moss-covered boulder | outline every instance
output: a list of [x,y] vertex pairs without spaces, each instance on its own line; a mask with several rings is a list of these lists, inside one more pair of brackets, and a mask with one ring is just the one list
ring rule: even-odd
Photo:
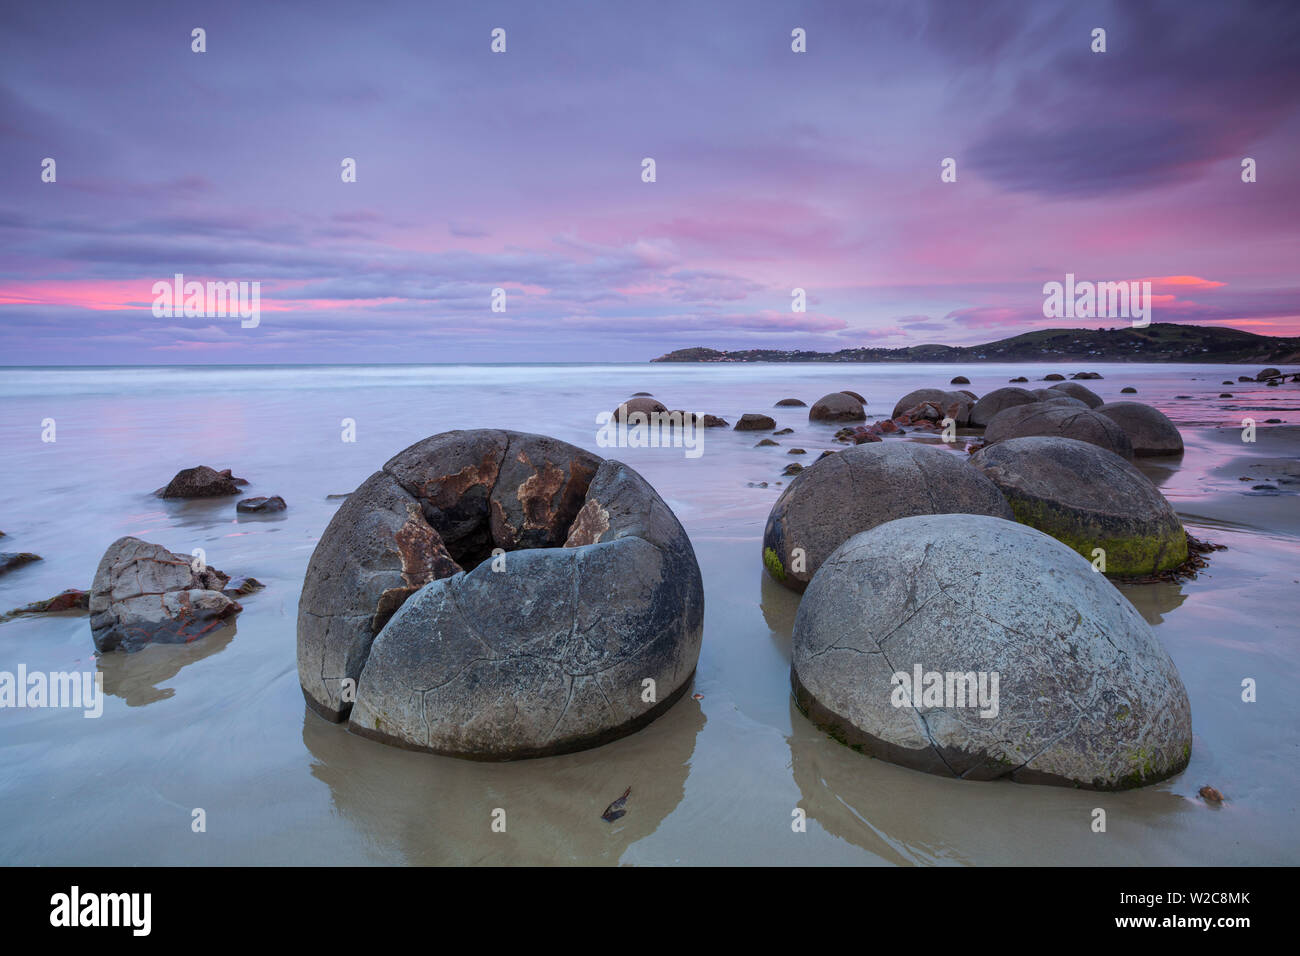
[[1121,457],[1086,442],[1056,437],[1021,437],[986,446],[971,456],[970,464],[989,478],[1006,497],[1018,521],[1047,533],[1091,561],[1097,560],[1097,548],[1104,552],[1104,573],[1121,577],[1146,575],[1180,566],[1187,558],[1186,534],[1172,506],[1145,476]]

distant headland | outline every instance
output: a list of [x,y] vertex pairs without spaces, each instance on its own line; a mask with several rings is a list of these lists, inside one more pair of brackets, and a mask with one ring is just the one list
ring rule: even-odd
[[657,362],[922,362],[926,363],[1076,361],[1127,362],[1273,363],[1300,364],[1300,337],[1267,336],[1229,328],[1168,323],[1154,323],[1144,328],[1121,327],[1112,329],[1045,329],[975,346],[950,346],[930,344],[898,348],[850,348],[832,352],[768,349],[721,351],[704,347],[677,349],[650,361]]

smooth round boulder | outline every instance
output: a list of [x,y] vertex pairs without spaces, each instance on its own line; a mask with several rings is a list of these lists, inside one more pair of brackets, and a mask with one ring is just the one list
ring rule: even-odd
[[1044,381],[1055,381],[1057,382],[1066,380],[1064,376],[1058,373],[1050,373],[1044,376]]
[[986,428],[985,439],[989,445],[1009,439],[1032,436],[1064,437],[1091,443],[1130,460],[1133,456],[1132,445],[1125,431],[1113,420],[1092,410],[1081,407],[1065,407],[1056,403],[1039,402],[1034,404],[1011,407],[995,415]]
[[1143,576],[1180,566],[1188,558],[1186,534],[1172,506],[1149,479],[1124,459],[1093,444],[1061,437],[1022,437],[988,445],[971,455],[970,464],[990,479],[1008,500],[1017,520],[1050,535],[1091,561],[1098,558],[1094,550],[1104,550],[1104,574],[1123,577]]
[[1128,401],[1101,404],[1094,410],[1119,424],[1128,437],[1136,457],[1173,456],[1184,454],[1184,445],[1180,432],[1170,419],[1159,410],[1147,404]]
[[1137,389],[1132,387],[1125,387],[1121,389],[1121,394],[1137,394]]
[[562,753],[598,745],[637,730],[668,709],[688,688],[699,652],[703,615],[703,586],[692,546],[671,510],[635,470],[550,437],[481,428],[437,434],[400,452],[348,497],[324,532],[308,566],[298,614],[298,671],[305,698],[313,710],[363,736],[411,749],[482,760],[505,760]]
[[1081,408],[1089,408],[1083,400],[1049,388],[1040,388],[1031,391],[1037,401]]
[[612,421],[619,422],[629,420],[631,415],[639,413],[645,416],[645,421],[649,421],[650,414],[668,412],[667,406],[652,397],[642,396],[635,396],[620,404],[611,415]]
[[816,725],[859,752],[911,768],[968,780],[997,779],[1099,790],[1121,790],[1150,784],[1181,772],[1189,762],[1192,737],[1190,703],[1176,666],[1134,606],[1107,580],[1061,543],[1026,526],[983,515],[905,517],[853,536],[836,550],[811,582],[799,605],[793,631],[791,679],[796,705]]
[[860,402],[861,404],[866,405],[867,401],[864,396],[857,392],[852,390],[841,390],[846,394]]
[[808,415],[809,421],[837,422],[846,421],[865,421],[866,414],[861,401],[845,392],[835,392],[824,396],[816,401],[811,407]]
[[1051,386],[1051,390],[1060,392],[1081,401],[1090,408],[1096,408],[1104,403],[1103,399],[1085,386],[1073,381],[1067,381]]
[[792,590],[803,591],[820,566],[839,545],[852,535],[900,517],[922,514],[976,513],[1011,519],[1014,514],[996,486],[962,458],[934,446],[909,441],[855,445],[808,466],[781,494],[768,516],[763,539],[763,563],[773,578]]
[[966,385],[970,384],[970,380],[964,376],[958,375],[950,380],[950,384],[955,385]]
[[1269,379],[1278,377],[1282,374],[1279,369],[1271,367],[1262,370],[1258,373],[1255,380],[1258,381],[1265,381]]
[[972,408],[970,415],[970,424],[975,427],[986,427],[995,415],[1006,408],[1034,403],[1039,399],[1028,390],[1008,385],[988,393],[978,400]]
[[799,399],[795,398],[785,398],[775,403],[775,407],[806,407],[806,403]]

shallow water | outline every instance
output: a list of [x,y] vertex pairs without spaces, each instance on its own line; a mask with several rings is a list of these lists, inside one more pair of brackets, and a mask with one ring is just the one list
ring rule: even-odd
[[[213,566],[269,585],[246,599],[236,626],[191,645],[95,658],[85,615],[36,616],[0,622],[0,671],[99,669],[109,696],[99,720],[72,710],[0,709],[0,862],[32,864],[446,863],[1235,864],[1300,862],[1296,810],[1300,768],[1300,649],[1296,625],[1300,588],[1300,484],[1269,482],[1279,493],[1251,491],[1262,479],[1296,467],[1300,428],[1261,426],[1253,446],[1239,440],[1242,417],[1300,424],[1300,386],[1223,385],[1254,366],[1090,365],[1106,378],[1084,383],[1109,401],[1127,397],[1163,408],[1182,428],[1188,451],[1180,463],[1143,463],[1197,536],[1228,545],[1194,581],[1124,587],[1178,665],[1191,699],[1195,736],[1190,767],[1175,779],[1124,795],[949,780],[867,759],[822,735],[793,708],[788,685],[790,634],[798,599],[763,573],[759,541],[785,465],[832,447],[833,427],[808,424],[805,409],[772,407],[775,400],[853,388],[882,416],[904,392],[966,374],[976,392],[1075,366],[761,365],[550,366],[0,370],[1,551],[36,551],[46,559],[0,577],[0,610],[89,584],[101,553],[126,533],[187,553],[201,546]],[[707,591],[704,642],[693,692],[645,730],[595,750],[534,761],[482,764],[397,750],[358,738],[306,711],[294,666],[296,603],[307,561],[338,500],[398,450],[439,430],[487,426],[542,432],[631,463],[660,491],[692,537]],[[671,448],[599,449],[594,417],[641,389],[676,407],[726,416],[759,411],[796,430],[777,448],[754,448],[762,434],[709,430],[698,459]],[[228,467],[251,481],[247,494],[282,494],[290,509],[279,517],[235,517],[233,500],[165,503],[150,494],[182,467]],[[599,814],[630,785],[627,815],[610,825]],[[1195,797],[1207,782],[1228,798],[1217,810]],[[1258,703],[1240,701],[1241,678],[1259,681]],[[1092,808],[1107,809],[1108,832],[1091,832]],[[791,832],[794,807],[807,811],[807,833]],[[341,441],[343,418],[356,420],[356,443]],[[506,833],[489,829],[495,808],[507,811]],[[206,811],[206,833],[191,832],[193,809]],[[40,441],[45,418],[55,419],[56,442]]]

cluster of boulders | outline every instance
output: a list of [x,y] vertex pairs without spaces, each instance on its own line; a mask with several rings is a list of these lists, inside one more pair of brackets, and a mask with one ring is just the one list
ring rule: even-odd
[[[1170,503],[1130,461],[1136,456],[1181,455],[1182,436],[1159,410],[1131,401],[1108,403],[1084,385],[1060,377],[1049,389],[1001,388],[979,398],[966,390],[919,389],[898,400],[889,419],[840,429],[836,437],[855,446],[803,468],[775,502],[765,528],[761,559],[773,579],[803,594],[794,634],[792,684],[798,706],[817,724],[861,751],[911,767],[973,779],[995,778],[1103,789],[1137,787],[1180,772],[1190,754],[1190,708],[1177,671],[1139,614],[1108,580],[1148,576],[1189,562],[1188,537]],[[989,672],[1002,675],[1001,700],[980,711],[932,697],[922,675],[963,682]],[[970,456],[954,455],[941,444],[887,441],[884,437],[942,425],[983,433],[983,441],[967,445]],[[915,673],[915,685],[900,704],[900,689]]]

